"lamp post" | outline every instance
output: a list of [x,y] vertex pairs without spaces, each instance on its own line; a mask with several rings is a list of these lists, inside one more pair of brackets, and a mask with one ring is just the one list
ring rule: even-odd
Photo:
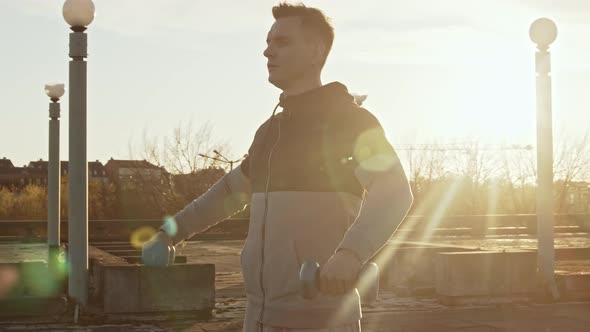
[[57,276],[58,271],[60,248],[60,119],[60,106],[59,101],[65,92],[64,84],[58,83],[45,84],[45,91],[51,102],[49,105],[49,129],[48,186],[48,264],[53,277]]
[[78,308],[78,304],[86,305],[88,297],[88,221],[87,140],[87,65],[85,59],[87,55],[87,36],[84,32],[86,28],[94,19],[94,5],[92,0],[65,0],[63,7],[63,16],[65,20],[71,27],[69,50],[69,55],[71,59],[69,63],[69,149],[68,234],[68,260],[70,264],[68,284],[68,295],[75,300]]
[[554,275],[554,261],[555,257],[554,244],[553,192],[553,152],[552,129],[552,103],[550,54],[549,49],[550,44],[554,42],[557,36],[557,28],[554,22],[546,18],[541,18],[534,21],[530,27],[529,34],[532,41],[537,45],[536,60],[536,82],[537,134],[537,196],[536,203],[538,238],[538,278],[543,290],[548,291],[553,300],[559,296]]

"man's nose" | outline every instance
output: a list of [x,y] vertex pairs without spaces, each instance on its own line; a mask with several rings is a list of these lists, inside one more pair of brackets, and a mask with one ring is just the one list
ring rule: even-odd
[[263,55],[267,58],[271,58],[273,55],[273,53],[270,46],[267,46],[265,50],[263,51]]

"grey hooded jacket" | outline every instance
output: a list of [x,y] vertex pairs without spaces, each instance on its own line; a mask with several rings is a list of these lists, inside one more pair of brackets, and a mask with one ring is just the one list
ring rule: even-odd
[[398,158],[377,119],[365,109],[358,106],[343,84],[335,82],[296,96],[282,98],[279,105],[284,109],[266,121],[257,131],[247,157],[238,168],[228,173],[205,194],[193,201],[174,217],[176,224],[163,226],[176,243],[241,210],[249,203],[251,211],[248,235],[241,254],[241,264],[248,301],[246,319],[259,321],[266,325],[293,328],[321,328],[344,325],[361,319],[361,310],[358,292],[354,290],[342,296],[320,295],[313,300],[303,299],[299,294],[299,270],[303,260],[315,260],[322,266],[337,250],[345,248],[355,253],[362,262],[367,262],[388,240],[404,218],[413,200],[409,184]]

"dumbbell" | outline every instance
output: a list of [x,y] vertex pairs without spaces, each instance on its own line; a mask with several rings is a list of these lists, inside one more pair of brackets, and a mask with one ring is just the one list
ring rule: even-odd
[[175,246],[170,243],[166,235],[161,233],[156,233],[158,234],[145,243],[142,248],[142,263],[148,266],[165,266],[172,265],[175,260]]
[[[359,274],[356,284],[363,304],[370,304],[376,301],[379,289],[379,269],[376,263],[370,262],[365,264]],[[312,299],[316,297],[319,291],[320,265],[315,261],[305,261],[301,266],[299,275],[300,283],[300,292],[302,297],[306,299]]]

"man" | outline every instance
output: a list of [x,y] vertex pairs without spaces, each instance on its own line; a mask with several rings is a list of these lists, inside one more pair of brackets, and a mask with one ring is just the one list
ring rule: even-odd
[[[363,265],[386,243],[405,216],[413,200],[407,179],[395,153],[376,118],[356,103],[343,84],[335,82],[322,86],[320,75],[334,39],[333,27],[319,9],[283,3],[272,9],[275,20],[267,36],[266,56],[270,83],[282,90],[279,105],[283,111],[271,116],[257,131],[247,157],[240,166],[227,174],[206,193],[192,202],[162,227],[160,232],[144,246],[144,260],[148,265],[167,261],[167,248],[243,209],[247,203],[251,205],[249,232],[241,254],[241,263],[248,302],[244,323],[244,331],[360,331],[361,308],[355,281]],[[304,259],[320,263],[320,294],[313,299],[304,299],[299,294],[299,268]]]

